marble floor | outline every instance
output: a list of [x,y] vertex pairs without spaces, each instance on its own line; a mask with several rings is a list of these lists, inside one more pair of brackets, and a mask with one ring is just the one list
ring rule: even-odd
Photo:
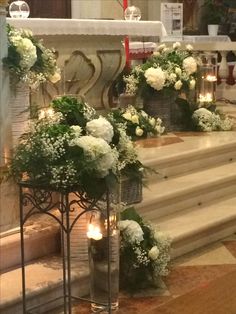
[[[214,314],[236,314],[236,234],[222,240],[185,255],[173,261],[171,265],[171,272],[167,277],[163,277],[161,283],[161,287],[156,290],[143,291],[134,295],[129,295],[123,292],[120,293],[120,307],[116,314]],[[90,313],[90,305],[86,304],[82,304],[75,307],[73,311],[74,314],[86,314]]]

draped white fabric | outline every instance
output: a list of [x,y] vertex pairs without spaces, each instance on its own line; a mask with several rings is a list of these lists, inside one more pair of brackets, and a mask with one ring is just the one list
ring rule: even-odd
[[75,35],[107,35],[116,36],[120,35],[123,36],[127,35],[134,36],[166,36],[166,31],[162,22],[158,21],[134,21],[116,20],[112,20],[76,19],[44,19],[36,18],[24,19],[20,19],[8,18],[7,22],[13,26],[20,28],[27,28],[32,30],[35,35],[68,35],[66,34]]

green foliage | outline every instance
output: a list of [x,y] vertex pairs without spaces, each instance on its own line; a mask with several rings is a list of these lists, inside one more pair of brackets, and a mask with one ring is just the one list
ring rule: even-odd
[[203,7],[205,10],[203,17],[204,21],[207,21],[207,24],[217,24],[217,25],[221,23],[227,12],[226,9],[223,4],[220,4],[219,1],[213,0],[205,0],[203,6]]
[[91,117],[96,115],[95,111],[90,107],[90,108],[87,106],[85,102],[74,97],[64,96],[58,98],[53,100],[51,104],[55,112],[58,112],[62,113],[65,120],[64,123],[65,123],[71,126],[72,125],[78,125],[84,128]]
[[[95,110],[82,101],[77,98],[66,96],[53,100],[51,107],[39,113],[39,120],[34,121],[31,126],[29,131],[22,136],[20,143],[16,149],[10,166],[11,175],[18,181],[26,179],[40,185],[49,185],[55,188],[60,189],[70,190],[74,188],[78,188],[86,193],[89,198],[99,198],[109,189],[115,188],[121,175],[124,175],[133,180],[142,181],[144,175],[141,162],[137,159],[137,154],[130,139],[126,135],[125,133],[116,126],[113,128],[109,121],[102,117],[97,118]],[[109,134],[109,140],[107,140],[107,134]]]
[[157,230],[156,226],[144,221],[142,217],[137,212],[134,207],[130,207],[121,212],[120,230],[121,236],[120,263],[120,286],[124,289],[130,292],[134,292],[140,289],[151,287],[158,287],[159,276],[164,276],[168,274],[168,263],[170,259],[169,253],[170,245],[170,239],[161,232]]

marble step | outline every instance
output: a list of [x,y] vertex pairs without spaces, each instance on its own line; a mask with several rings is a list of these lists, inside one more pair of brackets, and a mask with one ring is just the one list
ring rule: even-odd
[[207,244],[211,243],[228,236],[236,232],[236,212],[235,207],[236,201],[236,197],[226,198],[224,199],[213,202],[205,206],[200,206],[184,210],[158,219],[154,219],[153,222],[157,224],[163,232],[166,232],[172,239],[172,249],[171,254],[173,258],[177,257],[194,250]]
[[[50,218],[50,219],[45,216],[38,217],[37,220],[31,219],[24,229],[25,249],[25,257],[26,263],[34,259],[48,255],[60,251],[60,234],[58,224]],[[21,262],[20,237],[19,227],[18,230],[14,230],[14,233],[12,234],[8,231],[9,234],[0,238],[0,272],[10,268],[18,266]]]
[[150,220],[170,214],[191,207],[202,205],[212,200],[219,199],[222,197],[236,193],[236,162],[231,162],[229,163],[208,169],[204,169],[196,172],[174,177],[164,180],[151,183],[148,188],[144,189],[143,198],[142,203],[138,204],[136,207],[140,213]]
[[[56,301],[50,303],[46,306],[41,306],[40,310],[29,312],[32,313],[44,313],[51,310],[51,309],[61,305],[63,301],[60,297],[62,296],[62,259],[58,256],[49,256],[44,258],[38,259],[28,264],[25,269],[26,273],[27,303],[27,309],[31,308],[40,304],[44,304],[49,301],[56,299]],[[21,275],[21,268],[17,268],[10,271],[0,274],[0,314],[22,314],[22,298]],[[88,263],[72,263],[72,292],[74,296],[81,297],[88,295],[89,291],[89,278]]]
[[[153,147],[142,147],[138,146],[138,150],[140,158],[145,165],[157,171],[160,175],[151,175],[149,182],[150,182],[164,178],[195,171],[201,169],[213,167],[224,163],[228,163],[232,161],[236,161],[236,143],[235,132],[212,132],[210,135],[206,133],[200,133],[196,132],[191,135],[180,137],[184,139],[182,142],[178,142],[173,144],[155,147],[155,138],[154,141]],[[166,136],[166,138],[176,140],[176,138]],[[165,143],[165,139],[163,136],[163,140]]]

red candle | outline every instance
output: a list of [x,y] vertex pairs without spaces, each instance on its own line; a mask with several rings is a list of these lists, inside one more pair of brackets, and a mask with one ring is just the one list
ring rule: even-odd
[[[126,66],[129,67],[130,67],[129,52],[129,39],[127,35],[125,38],[125,46],[126,62]],[[128,0],[123,0],[123,11],[125,11],[128,6]]]

